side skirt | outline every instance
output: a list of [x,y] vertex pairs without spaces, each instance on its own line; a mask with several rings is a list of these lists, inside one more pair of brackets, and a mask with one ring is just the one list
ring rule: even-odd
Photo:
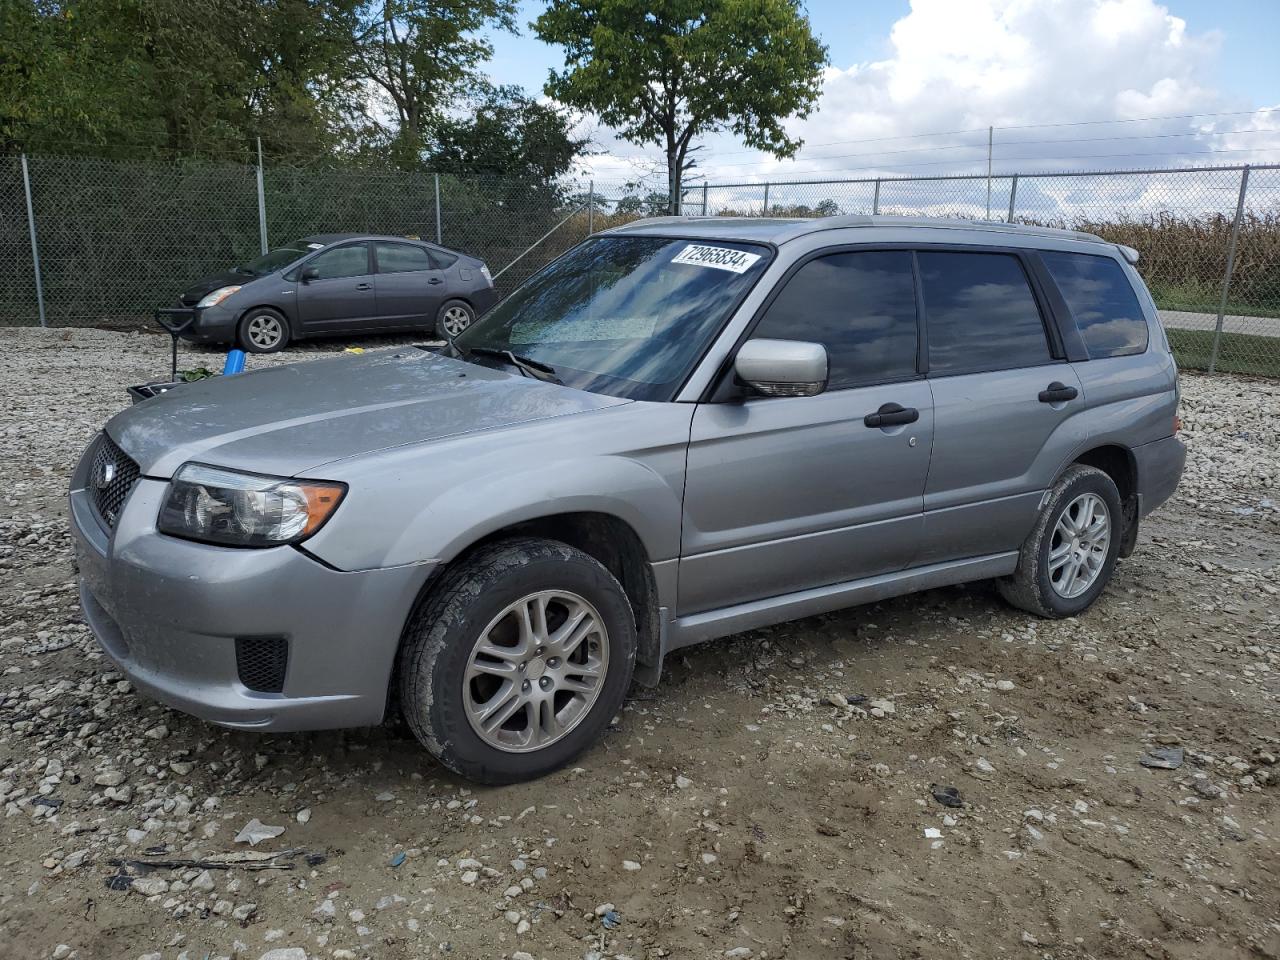
[[677,618],[664,624],[662,654],[703,642],[744,631],[929,589],[1012,574],[1016,566],[1019,554],[1015,551],[956,561],[950,561],[812,589]]

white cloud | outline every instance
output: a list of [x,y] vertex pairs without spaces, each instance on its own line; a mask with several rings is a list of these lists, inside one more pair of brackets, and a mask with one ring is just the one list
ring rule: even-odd
[[[986,127],[995,125],[995,170],[1020,171],[1257,162],[1280,155],[1280,112],[1248,114],[1254,105],[1234,100],[1213,89],[1208,77],[1221,48],[1217,32],[1196,33],[1156,0],[913,0],[909,13],[894,24],[889,39],[890,55],[882,61],[832,66],[826,71],[819,109],[807,119],[790,122],[789,130],[807,143],[795,161],[780,161],[744,148],[727,135],[707,138],[703,169],[712,182],[816,178],[826,176],[926,175],[986,170]],[[598,138],[613,159],[594,158],[591,165],[598,180],[635,166],[635,155],[656,153],[616,142],[603,130]],[[1026,126],[1239,111],[1237,116],[1098,125]],[[1248,151],[1260,148],[1270,153],[1231,152],[1214,154],[1207,150]],[[940,131],[970,132],[930,137]]]

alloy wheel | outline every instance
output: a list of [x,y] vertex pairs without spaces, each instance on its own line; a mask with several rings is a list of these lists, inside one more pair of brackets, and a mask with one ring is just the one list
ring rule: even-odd
[[1106,564],[1111,538],[1111,523],[1110,512],[1104,500],[1095,493],[1084,493],[1075,498],[1062,510],[1054,527],[1048,557],[1048,573],[1051,586],[1058,595],[1066,599],[1072,599],[1086,592],[1097,580]]
[[451,306],[443,313],[443,325],[449,337],[455,337],[462,333],[469,325],[471,321],[471,316],[465,308],[460,306]]
[[591,711],[603,687],[609,664],[609,637],[603,621],[595,607],[576,593],[559,590],[544,590],[524,597],[507,606],[484,628],[470,655],[463,679],[463,699],[469,723],[476,734],[488,745],[507,752],[529,752],[543,749],[563,739]]
[[252,317],[247,325],[246,334],[253,346],[261,350],[269,350],[278,346],[284,335],[283,326],[278,318],[267,314],[262,314]]

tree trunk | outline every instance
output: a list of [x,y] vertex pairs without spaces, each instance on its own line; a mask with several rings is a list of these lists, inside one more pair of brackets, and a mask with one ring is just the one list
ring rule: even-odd
[[674,144],[667,149],[668,181],[668,198],[667,211],[669,215],[679,215],[680,208],[681,174],[679,152]]

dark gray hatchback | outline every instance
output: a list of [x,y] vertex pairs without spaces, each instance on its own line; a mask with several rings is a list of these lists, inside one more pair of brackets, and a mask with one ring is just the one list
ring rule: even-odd
[[427,242],[391,236],[352,234],[321,234],[300,239],[226,272],[205,278],[182,293],[180,306],[191,312],[191,322],[182,335],[195,342],[234,343],[250,352],[267,353],[281,350],[292,340],[338,335],[433,329],[443,340],[457,336],[498,299],[487,264],[477,258]]

